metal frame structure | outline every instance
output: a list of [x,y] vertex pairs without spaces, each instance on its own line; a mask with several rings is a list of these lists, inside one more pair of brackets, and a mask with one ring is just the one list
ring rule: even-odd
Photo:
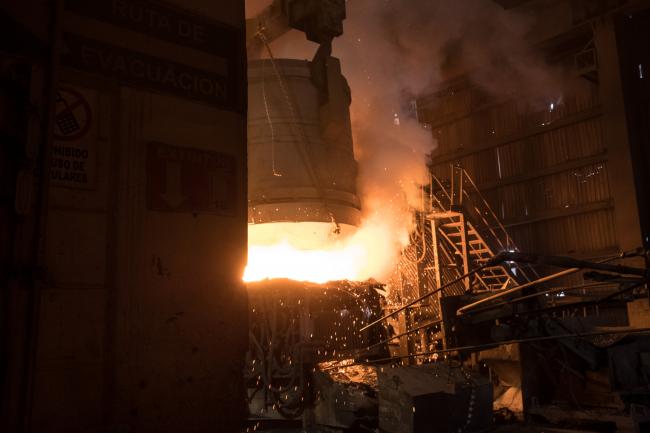
[[[614,260],[644,254],[637,250],[595,262],[569,258],[520,253],[504,226],[486,201],[465,169],[451,165],[449,178],[443,180],[433,175],[429,185],[424,189],[429,195],[417,221],[416,236],[426,236],[420,251],[416,251],[418,268],[433,271],[433,283],[424,280],[422,272],[416,274],[418,281],[409,283],[419,285],[417,296],[409,298],[406,287],[402,286],[402,295],[392,297],[399,301],[387,310],[384,316],[360,329],[364,331],[381,324],[388,329],[395,322],[399,329],[386,342],[399,340],[399,349],[393,358],[412,363],[423,362],[424,358],[417,356],[453,351],[454,346],[458,347],[457,338],[450,338],[450,331],[457,336],[460,322],[474,324],[510,318],[521,312],[527,316],[578,314],[582,316],[597,314],[600,305],[638,291],[647,282],[648,270],[614,264]],[[585,271],[591,271],[583,274],[584,283],[575,284],[565,281],[566,277]],[[579,292],[583,295],[576,302],[561,299],[568,293]],[[413,267],[413,257],[408,257],[399,269]],[[463,298],[457,308],[445,298]],[[493,346],[495,342],[486,342],[475,346]],[[563,270],[548,273],[549,269],[558,267]],[[419,239],[412,239],[412,245],[420,245]],[[540,275],[543,267],[548,275]],[[537,307],[529,309],[532,301]]]
[[[449,178],[443,179],[431,174],[430,183],[422,189],[427,197],[423,201],[423,209],[418,212],[415,234],[414,245],[421,245],[415,253],[416,259],[405,254],[403,262],[398,269],[412,269],[406,279],[418,279],[408,283],[418,286],[417,296],[422,296],[423,302],[408,303],[403,310],[398,305],[391,315],[396,325],[401,343],[400,354],[413,351],[414,339],[407,337],[418,331],[417,343],[420,347],[447,348],[441,302],[443,297],[461,295],[467,293],[484,294],[502,291],[539,279],[539,273],[530,265],[511,262],[493,262],[492,258],[504,251],[517,252],[516,245],[465,169],[454,165],[449,165]],[[400,302],[409,298],[405,289],[397,298]],[[397,310],[406,312],[401,316],[397,316]]]

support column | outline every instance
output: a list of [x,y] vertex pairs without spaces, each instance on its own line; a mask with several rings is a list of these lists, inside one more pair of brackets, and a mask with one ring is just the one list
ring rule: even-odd
[[[431,229],[431,244],[433,249],[434,271],[436,285],[435,289],[442,287],[441,265],[439,255],[438,226],[438,220],[432,218],[430,219]],[[443,297],[444,293],[440,291],[435,294],[437,306],[437,310],[441,320],[440,327],[440,339],[442,345],[441,349],[446,349],[445,328],[441,302],[441,298]]]
[[603,140],[608,152],[608,168],[610,189],[615,205],[614,212],[616,236],[618,245],[621,250],[628,250],[641,246],[641,232],[634,178],[633,166],[630,151],[630,143],[628,131],[620,69],[620,62],[615,29],[615,25],[612,18],[608,16],[594,23],[594,42],[597,49],[599,69],[599,91],[603,113],[602,120],[602,128]]
[[[459,216],[461,239],[461,250],[462,254],[463,266],[462,273],[466,274],[470,272],[470,260],[468,238],[467,231],[467,223],[464,215],[460,209],[459,212]],[[464,279],[465,291],[469,291],[471,287],[471,282],[472,278],[469,276]]]

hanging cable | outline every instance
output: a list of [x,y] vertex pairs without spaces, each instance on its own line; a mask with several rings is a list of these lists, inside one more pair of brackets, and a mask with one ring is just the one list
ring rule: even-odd
[[334,226],[333,232],[336,234],[341,234],[341,228],[330,207],[327,199],[320,184],[319,178],[312,164],[308,148],[306,148],[305,143],[309,142],[308,137],[301,126],[296,125],[298,118],[297,112],[291,99],[289,91],[280,71],[265,34],[262,27],[256,35],[264,45],[268,54],[275,73],[279,83],[280,88],[287,104],[293,121],[292,125],[298,130],[297,139],[298,137],[298,149],[302,160],[321,200],[324,208]]
[[275,134],[273,122],[271,117],[270,110],[267,97],[266,88],[266,73],[265,68],[266,62],[262,61],[262,93],[266,117],[267,122],[269,127],[271,138],[271,164],[272,172],[273,176],[280,177],[283,175],[276,170],[275,149]]

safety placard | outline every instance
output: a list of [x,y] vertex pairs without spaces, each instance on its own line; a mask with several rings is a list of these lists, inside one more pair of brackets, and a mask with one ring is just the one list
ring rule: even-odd
[[221,56],[234,61],[239,53],[241,41],[238,29],[164,2],[153,0],[113,0],[109,1],[65,0],[64,4],[66,9],[75,13],[109,23],[122,28],[147,34],[153,37]]
[[147,151],[147,204],[149,209],[163,211],[194,212],[207,212],[233,216],[236,212],[238,191],[237,182],[236,157],[223,153],[206,151],[198,149],[175,146],[157,142],[150,142]]
[[89,133],[93,124],[93,111],[88,96],[84,95],[83,91],[70,87],[61,87],[56,94],[56,111],[54,125],[54,139],[51,153],[50,176],[51,185],[85,189],[94,189],[95,183],[96,145]]
[[172,94],[179,97],[194,99],[220,107],[234,109],[238,103],[237,85],[225,62],[220,71],[203,70],[177,62],[94,40],[68,33],[62,33],[62,64],[72,68],[108,76],[130,85],[141,86],[151,89]]

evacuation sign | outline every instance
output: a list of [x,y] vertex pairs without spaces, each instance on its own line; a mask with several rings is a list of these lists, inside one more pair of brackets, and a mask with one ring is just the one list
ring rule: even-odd
[[237,193],[237,183],[236,160],[234,156],[222,153],[206,151],[198,149],[174,146],[157,142],[150,142],[147,149],[147,205],[150,210],[188,212],[206,212],[232,216],[236,213]]

